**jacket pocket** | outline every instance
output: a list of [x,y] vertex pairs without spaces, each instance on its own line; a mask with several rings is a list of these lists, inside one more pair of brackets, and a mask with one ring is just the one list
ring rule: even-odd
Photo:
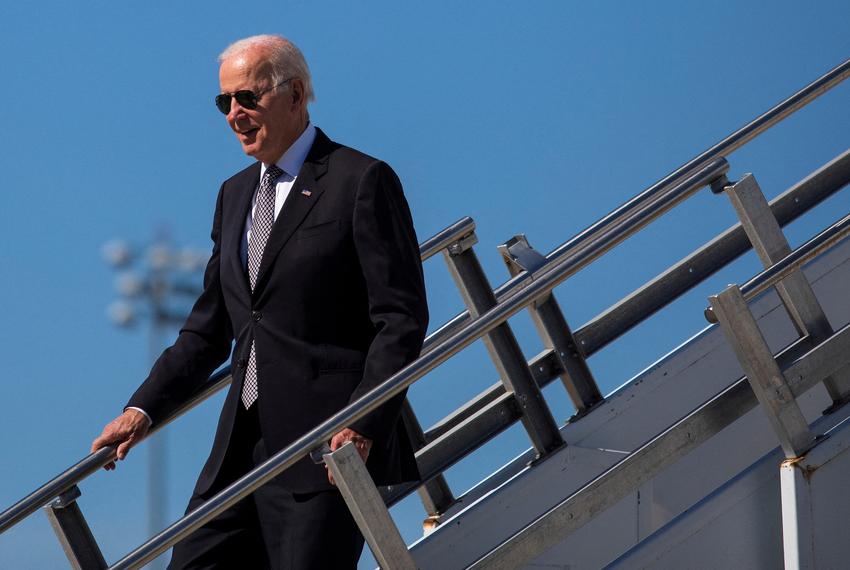
[[304,239],[320,235],[326,233],[336,231],[340,228],[340,222],[337,218],[336,220],[332,220],[318,223],[307,227],[300,228],[296,233],[296,239]]
[[356,350],[333,345],[323,344],[321,347],[321,358],[318,369],[318,374],[329,373],[358,372],[363,372],[366,358],[364,353]]

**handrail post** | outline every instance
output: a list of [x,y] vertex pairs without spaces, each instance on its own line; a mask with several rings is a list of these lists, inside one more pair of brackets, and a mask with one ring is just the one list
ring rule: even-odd
[[350,441],[335,451],[324,455],[324,461],[333,475],[337,487],[341,493],[353,517],[381,568],[385,570],[415,570],[416,566],[411,555],[389,513],[358,452]]
[[[565,445],[560,432],[539,388],[530,372],[525,358],[507,321],[505,321],[482,338],[492,360],[507,391],[515,396],[522,412],[522,422],[539,457],[543,456]],[[472,248],[477,241],[476,235],[471,233],[443,251],[445,260],[472,318],[477,318],[497,304],[496,297],[482,268]]]
[[[426,482],[417,489],[419,495],[428,516],[423,522],[423,528],[426,533],[435,529],[440,523],[440,516],[455,502],[455,498],[442,472]],[[418,451],[427,445],[428,441],[407,397],[403,403],[401,414],[404,425],[415,451]]]
[[79,488],[75,485],[44,507],[44,511],[71,565],[74,570],[101,570],[108,567],[99,547],[76,501],[81,495]]
[[[723,185],[722,191],[728,196],[754,249],[766,269],[790,254],[792,250],[758,183],[753,175],[748,173],[739,182]],[[776,284],[776,290],[800,335],[810,335],[815,342],[822,341],[834,332],[810,284],[800,268]],[[823,381],[835,408],[844,403],[850,395],[850,371],[841,370],[838,374]]]
[[[529,313],[536,328],[547,348],[551,349],[563,370],[560,377],[576,410],[576,417],[582,416],[604,399],[586,362],[586,356],[580,349],[556,299],[551,292],[548,296],[530,305]],[[546,263],[546,257],[531,247],[525,235],[519,234],[497,247],[512,277],[526,270],[533,277],[534,271]]]
[[752,389],[765,412],[787,458],[801,457],[814,443],[815,439],[788,383],[765,340],[737,285],[732,285],[719,294],[709,297],[712,307],[724,333],[746,375]]

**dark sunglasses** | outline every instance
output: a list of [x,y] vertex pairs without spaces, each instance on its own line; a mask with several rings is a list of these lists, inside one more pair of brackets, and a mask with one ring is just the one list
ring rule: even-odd
[[289,78],[273,86],[258,92],[247,90],[240,90],[233,93],[223,93],[216,96],[215,101],[216,107],[224,114],[229,114],[231,107],[231,99],[234,97],[241,107],[251,110],[256,109],[260,100],[264,94],[290,81],[293,78]]

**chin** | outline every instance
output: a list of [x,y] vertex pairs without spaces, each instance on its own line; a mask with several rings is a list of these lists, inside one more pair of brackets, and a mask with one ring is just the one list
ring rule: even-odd
[[247,142],[239,141],[242,147],[244,153],[249,156],[256,158],[258,154],[261,154],[262,149],[262,145],[257,139]]
[[253,145],[242,145],[243,147],[243,152],[248,156],[254,157],[255,159],[258,152],[258,149]]

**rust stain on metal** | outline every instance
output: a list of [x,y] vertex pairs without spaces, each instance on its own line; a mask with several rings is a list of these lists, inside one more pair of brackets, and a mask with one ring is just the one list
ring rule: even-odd
[[812,476],[819,466],[802,465],[801,463],[806,457],[806,455],[785,460],[781,462],[781,466],[795,468],[799,469],[806,481],[810,481]]

